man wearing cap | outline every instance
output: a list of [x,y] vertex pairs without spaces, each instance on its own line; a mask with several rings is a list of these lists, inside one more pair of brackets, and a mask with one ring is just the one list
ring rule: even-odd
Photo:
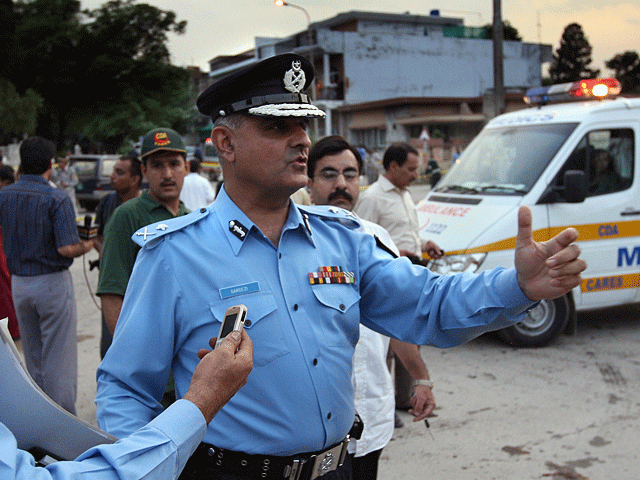
[[69,270],[74,258],[89,252],[93,247],[93,241],[84,241],[79,239],[72,202],[66,192],[52,187],[49,183],[52,173],[52,160],[55,154],[54,143],[39,137],[30,137],[22,142],[20,149],[20,176],[17,182],[0,190],[0,220],[8,268],[11,275],[12,296],[18,320],[27,369],[34,380],[50,398],[68,411],[74,414],[77,389],[77,316],[72,277]]
[[[95,222],[98,228],[97,235],[94,241],[96,250],[102,255],[105,227],[116,209],[122,204],[139,196],[142,182],[142,178],[141,163],[137,156],[131,155],[123,155],[117,161],[114,166],[110,179],[110,183],[114,191],[101,199],[96,208]],[[103,312],[101,320],[100,357],[103,358],[112,340],[112,334],[107,325]]]
[[[127,286],[139,248],[130,238],[137,230],[152,223],[169,219],[190,213],[179,199],[184,179],[188,172],[185,144],[180,135],[173,130],[166,128],[157,128],[148,132],[143,138],[140,158],[142,162],[141,169],[149,185],[149,189],[142,192],[139,196],[124,203],[115,210],[104,231],[104,238],[100,263],[99,279],[97,293],[101,298],[101,306],[109,331],[113,334],[120,311]],[[148,232],[145,236],[153,236],[156,232]]]
[[[352,358],[361,322],[375,331],[407,341],[444,347],[458,345],[486,331],[514,324],[541,298],[560,296],[578,284],[586,263],[578,258],[577,231],[568,230],[546,243],[533,243],[529,209],[521,211],[515,269],[498,269],[478,275],[439,276],[405,258],[396,259],[374,237],[360,230],[360,222],[349,212],[335,207],[294,205],[289,196],[307,183],[306,164],[310,141],[305,129],[308,118],[324,116],[303,92],[313,79],[313,67],[302,56],[287,54],[272,57],[241,70],[212,85],[197,99],[200,112],[211,116],[215,124],[211,135],[223,168],[225,183],[213,204],[189,216],[163,223],[168,227],[160,232],[155,224],[136,232],[136,240],[141,246],[112,345],[98,371],[97,411],[99,427],[117,436],[126,435],[159,414],[164,381],[173,370],[178,398],[185,393],[197,360],[196,351],[206,345],[212,331],[217,332],[228,308],[243,303],[248,309],[245,326],[254,344],[254,368],[247,383],[211,421],[203,443],[185,467],[182,478],[253,479],[350,479],[347,436],[354,422],[354,398],[351,380]],[[158,234],[144,239],[145,231]]]

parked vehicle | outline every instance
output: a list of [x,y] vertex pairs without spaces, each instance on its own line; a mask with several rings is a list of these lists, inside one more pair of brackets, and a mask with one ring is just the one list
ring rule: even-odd
[[[574,227],[581,233],[578,242],[588,266],[581,285],[559,299],[541,301],[520,324],[498,332],[501,338],[512,345],[528,347],[545,345],[565,330],[575,328],[576,311],[640,302],[640,180],[637,174],[640,170],[640,99],[604,99],[620,92],[620,84],[614,79],[598,79],[534,89],[526,97],[536,107],[501,115],[490,121],[462,154],[460,160],[418,206],[421,235],[434,241],[446,250],[446,258],[434,263],[434,270],[441,273],[478,272],[498,266],[513,267],[518,207],[526,204],[532,209],[534,238],[540,242],[549,239],[566,227]],[[575,100],[571,103],[549,104],[562,98]]]
[[76,187],[76,197],[80,206],[89,211],[93,211],[102,197],[113,191],[110,184],[110,177],[116,162],[119,159],[120,155],[96,154],[70,155],[70,163],[75,169],[79,179],[79,183]]

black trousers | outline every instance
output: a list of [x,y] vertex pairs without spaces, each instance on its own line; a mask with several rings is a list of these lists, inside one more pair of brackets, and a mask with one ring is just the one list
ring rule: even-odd
[[[222,471],[214,465],[214,462],[204,462],[199,458],[191,456],[178,480],[210,480],[214,479],[219,480],[261,480],[261,477],[244,476]],[[347,454],[343,465],[336,470],[328,473],[320,477],[320,480],[352,480],[352,456]]]
[[359,457],[352,457],[351,461],[352,463],[352,480],[377,480],[378,464],[383,449],[380,449]]

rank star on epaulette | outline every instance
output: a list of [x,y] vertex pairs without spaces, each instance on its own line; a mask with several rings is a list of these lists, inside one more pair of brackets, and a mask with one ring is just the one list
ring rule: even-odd
[[155,233],[153,232],[149,232],[147,228],[148,227],[145,227],[143,232],[137,232],[136,235],[138,236],[142,236],[144,241],[146,241],[147,237],[148,236],[155,235]]
[[355,276],[353,272],[346,272],[339,266],[326,266],[321,268],[320,266],[318,272],[312,272],[308,273],[310,284],[348,284],[355,283]]
[[335,214],[342,213],[346,214],[348,216],[355,218],[357,218],[355,214],[352,211],[345,209],[337,207],[332,207],[328,209],[330,210],[329,211]]

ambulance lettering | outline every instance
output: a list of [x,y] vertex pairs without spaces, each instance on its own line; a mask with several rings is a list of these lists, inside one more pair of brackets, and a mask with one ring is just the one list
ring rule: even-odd
[[445,215],[455,217],[465,217],[465,215],[472,209],[469,207],[445,207],[439,212],[441,215]]
[[600,225],[598,228],[598,235],[601,237],[606,237],[619,236],[618,226],[614,224],[615,225]]
[[606,290],[619,289],[623,287],[623,276],[615,276],[613,277],[604,277],[600,278],[590,279],[586,282],[586,291],[599,291]]
[[620,267],[625,266],[640,265],[640,245],[633,248],[631,254],[626,247],[619,248],[618,253],[618,259],[617,266]]

